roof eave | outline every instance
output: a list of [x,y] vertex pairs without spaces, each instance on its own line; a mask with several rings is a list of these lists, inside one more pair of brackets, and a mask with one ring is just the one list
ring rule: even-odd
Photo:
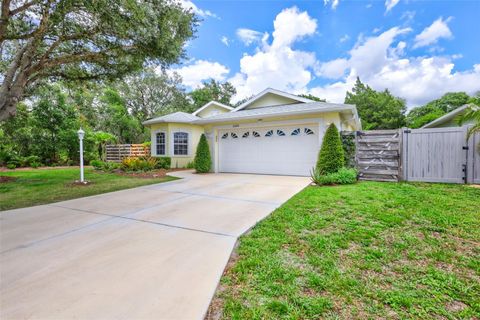
[[275,94],[292,99],[294,99],[300,102],[308,103],[311,102],[316,102],[310,99],[306,98],[305,98],[291,94],[275,89],[271,88],[267,88],[239,106],[233,109],[232,112],[242,111],[245,107],[257,100],[263,96],[269,93]]
[[[338,107],[333,107],[320,109],[304,110],[299,111],[295,110],[291,111],[287,111],[275,113],[260,115],[254,114],[256,115],[243,116],[225,119],[206,119],[196,120],[191,123],[195,124],[204,124],[226,122],[239,121],[244,120],[248,120],[258,118],[262,119],[267,118],[272,118],[281,116],[305,115],[319,113],[334,112],[351,111],[355,116],[356,110],[355,106],[351,105],[346,105],[340,108]],[[358,116],[355,117],[358,119]]]

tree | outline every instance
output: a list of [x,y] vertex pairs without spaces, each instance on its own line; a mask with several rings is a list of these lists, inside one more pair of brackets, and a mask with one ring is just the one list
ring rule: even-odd
[[433,100],[422,106],[414,108],[407,114],[407,126],[411,128],[419,128],[428,123],[454,110],[459,107],[471,102],[471,103],[475,103],[478,98],[470,96],[464,92],[453,92],[444,94],[441,98]]
[[473,134],[480,133],[480,107],[471,105],[473,106],[469,107],[465,113],[459,117],[458,122],[461,126],[462,125],[468,121],[472,121],[473,125],[469,128],[467,138],[469,139]]
[[236,90],[234,86],[229,82],[221,83],[211,79],[210,81],[204,82],[202,87],[194,90],[188,95],[193,101],[194,109],[198,109],[207,103],[213,100],[227,105],[231,105],[231,98],[236,94]]
[[3,0],[0,15],[0,37],[1,57],[0,70],[3,76],[0,91],[0,120],[4,120],[15,113],[17,103],[23,99],[32,89],[45,79],[50,80],[62,79],[71,80],[95,80],[116,78],[140,69],[146,64],[157,64],[166,65],[177,62],[184,54],[184,43],[193,36],[198,21],[191,10],[184,10],[178,2],[171,0],[47,0],[43,1],[33,0],[23,2],[7,0]]
[[327,129],[323,139],[316,166],[316,168],[322,176],[324,175],[336,172],[344,166],[345,162],[344,156],[344,152],[341,140],[340,135],[336,126],[332,123]]
[[140,143],[144,141],[143,129],[145,129],[137,118],[131,116],[125,104],[124,100],[116,90],[112,88],[107,88],[104,92],[103,96],[100,99],[100,123],[98,128],[102,128],[102,130],[111,134],[112,134],[118,138],[118,142],[123,144]]
[[186,93],[182,86],[182,79],[177,73],[173,73],[170,77],[164,70],[159,74],[152,70],[147,70],[143,72],[138,73],[127,78],[122,82],[117,87],[131,114],[142,122],[150,118],[178,111],[192,112],[193,108],[187,99]]
[[208,142],[206,138],[205,134],[202,134],[199,141],[196,151],[196,154],[194,160],[194,165],[197,173],[206,173],[210,171],[211,167],[211,156],[210,154]]
[[392,95],[388,89],[381,92],[376,91],[361,82],[358,77],[351,93],[347,92],[345,100],[345,103],[350,104],[355,104],[362,122],[363,128],[367,130],[380,129],[394,129],[399,128],[405,125],[405,114],[406,110],[405,101]]
[[313,95],[309,94],[300,94],[297,96],[309,99],[314,101],[321,102],[326,102],[326,100],[324,99],[322,99]]

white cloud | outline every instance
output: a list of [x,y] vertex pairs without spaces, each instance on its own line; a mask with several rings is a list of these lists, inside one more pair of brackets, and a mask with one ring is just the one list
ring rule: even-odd
[[244,44],[248,46],[252,44],[253,43],[258,43],[264,36],[265,38],[265,34],[258,31],[253,30],[245,28],[238,28],[236,32],[237,36]]
[[193,1],[187,0],[179,0],[180,5],[184,8],[186,9],[190,9],[193,11],[192,12],[201,17],[208,17],[219,18],[217,15],[208,10],[205,10],[201,9],[192,2]]
[[402,40],[397,42],[396,37],[411,31],[407,28],[402,29],[395,27],[375,37],[371,37],[356,45],[349,53],[349,59],[336,59],[319,64],[323,67],[316,71],[318,75],[324,77],[335,75],[336,70],[340,75],[342,68],[345,75],[340,81],[322,86],[311,88],[310,93],[326,99],[331,102],[343,102],[347,90],[351,90],[357,76],[365,83],[377,90],[389,89],[393,94],[406,99],[410,107],[423,104],[439,97],[449,91],[465,91],[472,94],[480,89],[480,65],[475,65],[470,71],[454,71],[454,60],[459,57],[455,55],[449,56],[411,57],[407,58],[403,57],[408,44]]
[[193,89],[201,85],[204,80],[214,79],[218,81],[224,81],[226,77],[230,70],[225,66],[217,62],[211,62],[204,60],[197,60],[192,63],[188,65],[173,69],[169,72],[177,72],[181,76],[183,80],[183,84]]
[[346,34],[339,39],[340,43],[342,43],[348,41],[350,38],[351,37],[347,34]]
[[415,43],[413,48],[417,48],[426,46],[437,43],[439,39],[444,38],[451,38],[452,34],[449,28],[447,23],[451,20],[451,17],[445,20],[441,17],[435,21],[429,26],[426,28],[419,34],[415,38]]
[[333,79],[338,79],[344,76],[346,70],[348,66],[348,60],[346,59],[341,58],[333,60],[320,64],[320,65],[316,70],[317,75],[323,77]]
[[229,41],[228,37],[224,36],[223,35],[220,39],[220,41],[228,47],[230,43],[230,39]]
[[[316,20],[312,19],[306,12],[300,12],[295,6],[284,10],[277,15],[274,21],[273,41],[269,45],[268,38],[268,34],[263,35],[262,42],[256,53],[252,55],[246,54],[240,59],[240,71],[229,80],[237,87],[237,99],[239,99],[257,93],[269,86],[294,93],[306,90],[306,86],[312,79],[312,73],[310,70],[315,64],[316,59],[313,53],[296,50],[292,49],[293,44],[304,37],[315,34],[317,26]],[[254,41],[259,41],[259,31]]]
[[385,2],[386,12],[388,12],[392,9],[398,4],[400,0],[386,0]]
[[339,0],[324,0],[324,4],[325,6],[329,4],[331,1],[331,7],[334,11],[336,8],[339,4]]

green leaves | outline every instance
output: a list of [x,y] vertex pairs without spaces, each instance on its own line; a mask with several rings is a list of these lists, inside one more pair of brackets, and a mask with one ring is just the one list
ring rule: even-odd
[[344,153],[339,133],[334,123],[332,123],[328,128],[323,138],[322,146],[321,148],[316,166],[317,171],[318,170],[319,174],[324,175],[337,172],[341,168],[344,166],[345,162],[344,157]]
[[196,152],[196,155],[194,161],[195,168],[197,173],[207,173],[210,171],[211,167],[211,159],[208,142],[206,138],[205,134],[202,134],[199,141]]

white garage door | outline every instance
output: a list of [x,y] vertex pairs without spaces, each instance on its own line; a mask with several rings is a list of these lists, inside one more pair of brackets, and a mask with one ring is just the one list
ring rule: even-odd
[[318,126],[311,125],[255,128],[228,129],[219,131],[219,171],[222,172],[291,175],[308,176],[316,161],[319,148]]

